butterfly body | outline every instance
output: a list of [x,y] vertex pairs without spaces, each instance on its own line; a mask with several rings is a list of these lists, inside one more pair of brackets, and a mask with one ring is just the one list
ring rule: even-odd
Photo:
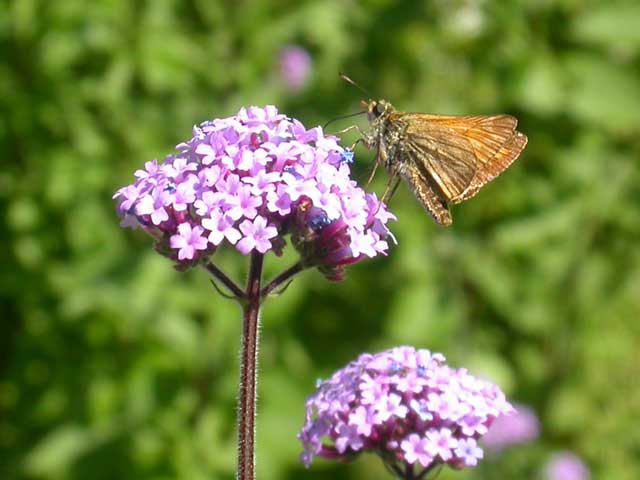
[[363,102],[366,107],[371,129],[360,138],[367,148],[377,150],[376,165],[383,164],[389,175],[389,183],[383,199],[387,200],[392,195],[401,179],[406,182],[425,209],[438,224],[446,226],[453,222],[448,205],[462,202],[474,196],[480,188],[504,171],[519,155],[527,143],[527,136],[516,130],[517,120],[509,115],[449,116],[399,112],[390,103],[383,100]]

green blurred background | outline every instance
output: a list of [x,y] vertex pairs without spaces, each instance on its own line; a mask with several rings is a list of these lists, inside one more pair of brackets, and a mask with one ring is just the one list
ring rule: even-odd
[[[455,224],[446,230],[435,226],[403,186],[391,205],[400,220],[392,226],[400,244],[386,257],[352,266],[344,283],[331,285],[318,272],[304,272],[281,297],[269,301],[263,314],[258,439],[259,479],[389,478],[375,457],[363,457],[350,466],[319,460],[306,472],[296,459],[301,449],[295,436],[303,421],[303,398],[312,392],[316,377],[325,377],[360,353],[407,343],[445,353],[451,363],[496,380],[513,400],[531,406],[541,418],[542,432],[538,441],[502,452],[472,472],[442,472],[441,479],[535,478],[551,452],[568,448],[585,460],[595,479],[640,479],[640,139],[640,4],[636,1],[591,2],[575,0],[465,1],[204,1],[16,0],[0,3],[0,199],[3,214],[0,235],[2,322],[0,326],[0,479],[232,479],[235,465],[235,408],[240,322],[237,306],[215,295],[203,270],[180,274],[152,250],[149,237],[119,227],[111,196],[146,160],[163,157],[202,120],[234,114],[241,106],[271,104],[311,126],[357,110],[362,94],[337,78],[343,70],[370,91],[393,102],[399,109],[452,114],[505,112],[516,115],[530,142],[521,159],[473,200],[453,209]],[[300,45],[310,53],[313,67],[304,89],[287,88],[279,72],[279,53],[288,44]],[[237,279],[244,277],[245,257],[222,251],[219,261]],[[356,176],[364,179],[373,154],[358,150]],[[268,258],[268,276],[278,273],[294,258]],[[330,126],[334,131],[350,124],[348,119]],[[373,187],[382,192],[383,174]]]

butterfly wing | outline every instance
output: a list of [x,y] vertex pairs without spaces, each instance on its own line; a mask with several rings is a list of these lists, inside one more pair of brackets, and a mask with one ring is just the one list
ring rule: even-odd
[[448,202],[459,203],[474,196],[481,187],[500,174],[517,159],[527,142],[527,136],[516,130],[517,122],[516,118],[509,115],[477,116],[446,116],[412,113],[394,113],[395,119],[406,124],[405,137],[405,149],[408,159],[418,163],[418,168],[428,173]]
[[398,174],[403,178],[425,210],[427,211],[436,223],[445,226],[452,224],[452,217],[447,204],[446,200],[430,174],[424,170],[418,162],[408,162]]

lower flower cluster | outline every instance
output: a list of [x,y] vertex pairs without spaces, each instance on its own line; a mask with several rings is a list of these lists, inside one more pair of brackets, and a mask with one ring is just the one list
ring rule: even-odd
[[337,372],[328,380],[319,383],[317,390],[306,402],[306,422],[298,437],[304,445],[303,462],[308,467],[315,456],[347,459],[360,452],[367,451],[378,454],[392,471],[402,477],[402,472],[414,472],[414,468],[430,469],[440,464],[448,464],[455,468],[474,467],[483,456],[483,451],[476,443],[497,417],[513,413],[513,408],[497,386],[472,376],[464,369],[453,369],[444,364],[444,356],[424,349],[402,346],[376,354],[363,354],[356,360]]

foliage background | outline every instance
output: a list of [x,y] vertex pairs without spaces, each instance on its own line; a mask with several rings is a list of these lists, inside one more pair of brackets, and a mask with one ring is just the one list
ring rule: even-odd
[[[571,449],[587,462],[595,479],[640,479],[640,249],[640,54],[640,5],[632,0],[602,2],[559,0],[394,2],[389,0],[228,1],[16,0],[0,3],[0,200],[3,212],[0,236],[2,320],[0,326],[0,477],[4,479],[231,479],[235,471],[234,420],[240,320],[235,306],[215,295],[203,270],[180,274],[151,250],[148,237],[119,228],[111,196],[145,160],[164,156],[201,120],[233,114],[242,105],[271,103],[310,126],[356,110],[361,93],[336,78],[342,69],[376,95],[390,99],[399,109],[446,113],[513,113],[531,140],[522,159],[469,203],[454,209],[455,224],[447,230],[436,227],[403,188],[391,204],[400,221],[393,227],[400,243],[387,258],[354,266],[343,284],[329,284],[317,272],[304,272],[282,297],[269,302],[263,315],[258,458],[259,478],[386,478],[377,459],[364,457],[348,467],[320,460],[307,472],[297,462],[304,399],[318,377],[324,377],[363,351],[375,351],[406,343],[445,352],[451,363],[494,378],[516,401],[532,406],[543,421],[540,440],[504,452],[473,472],[443,472],[441,479],[536,478],[550,452]],[[294,95],[278,77],[278,51],[290,42],[308,48],[315,65],[305,91]],[[221,263],[239,279],[245,274],[239,255],[221,254]],[[361,149],[356,158],[363,178],[372,154]],[[269,258],[269,274],[278,273],[287,261]]]

